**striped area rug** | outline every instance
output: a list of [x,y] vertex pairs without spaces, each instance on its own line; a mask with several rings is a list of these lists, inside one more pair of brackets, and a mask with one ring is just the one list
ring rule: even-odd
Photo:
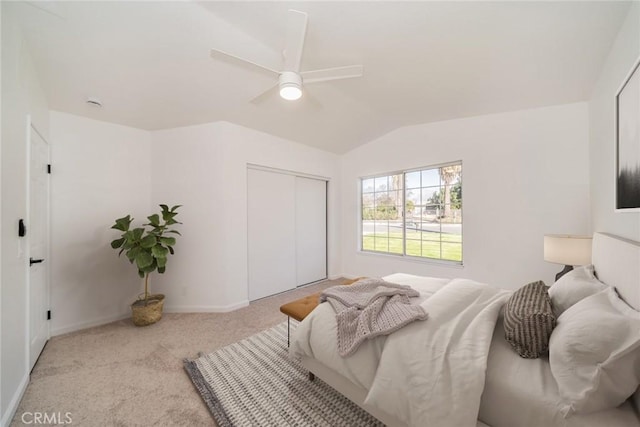
[[286,322],[192,361],[186,360],[184,366],[193,383],[207,405],[217,424],[222,427],[232,426],[383,426],[380,422],[319,379],[309,381],[307,371],[298,363],[289,359],[287,344],[287,327]]

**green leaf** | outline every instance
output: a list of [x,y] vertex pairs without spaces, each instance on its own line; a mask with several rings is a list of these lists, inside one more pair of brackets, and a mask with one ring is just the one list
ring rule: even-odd
[[161,275],[162,274],[165,272],[165,267],[162,267],[158,266],[158,271]]
[[114,249],[120,248],[125,242],[127,240],[123,237],[124,238],[117,239],[112,241],[111,243],[111,247]]
[[175,212],[175,210],[176,210],[183,205],[177,205],[173,206],[170,210],[171,212]]
[[154,260],[153,256],[149,253],[145,251],[143,251],[138,254],[135,258],[136,263],[140,271],[141,270],[146,271],[145,268],[149,267],[150,265],[154,264]]
[[173,233],[181,236],[181,233],[179,231],[175,230],[170,230],[166,232],[169,233]]
[[143,248],[148,249],[152,247],[156,244],[156,236],[152,235],[153,234],[149,234],[142,238],[140,242],[140,246]]
[[120,256],[125,249],[126,248],[123,248],[119,251],[118,256]]
[[167,258],[165,257],[157,257],[156,260],[158,268],[163,267],[165,267],[167,262]]
[[133,236],[133,240],[140,240],[142,236],[144,233],[144,228],[135,228],[133,231],[132,238]]
[[151,252],[153,256],[157,258],[161,258],[166,257],[169,252],[168,249],[159,244],[157,244],[151,248]]
[[126,255],[130,260],[134,260],[137,256],[142,250],[139,246],[135,246],[133,247],[127,251]]
[[141,270],[138,270],[138,275],[142,278],[146,277],[145,276],[145,273]]
[[156,227],[160,225],[160,221],[159,216],[158,214],[154,214],[152,215],[147,217],[151,225]]
[[141,269],[146,273],[150,273],[156,270],[157,269],[157,265],[154,258],[154,260],[150,265],[143,268]]
[[175,213],[167,211],[163,211],[162,213],[163,219],[165,222],[169,220],[174,218],[178,213],[176,211]]
[[173,248],[174,247],[168,246],[168,249],[171,255],[172,253],[172,256],[175,252]]
[[169,210],[168,206],[165,204],[161,204],[158,206],[160,206],[162,211],[164,212]]
[[172,246],[175,245],[176,241],[177,240],[173,237],[161,237],[160,240],[160,242],[168,246]]
[[127,216],[117,219],[116,218],[115,224],[110,228],[122,231],[127,231],[133,219],[128,214]]

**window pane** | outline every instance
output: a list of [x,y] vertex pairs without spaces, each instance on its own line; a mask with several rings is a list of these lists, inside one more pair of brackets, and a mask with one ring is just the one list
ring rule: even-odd
[[406,195],[406,201],[407,207],[411,206],[412,203],[414,207],[421,204],[421,193],[419,190],[413,189],[415,190],[407,190]]
[[375,211],[373,207],[366,207],[366,206],[362,208],[362,217],[361,217],[363,221],[369,221],[373,219],[374,219],[374,217]]
[[391,192],[384,192],[376,193],[376,219],[395,219],[397,216],[395,205]]
[[427,204],[429,205],[425,205],[422,211],[422,222],[428,222],[437,223],[442,213],[443,209],[441,205]]
[[438,204],[442,203],[443,199],[441,187],[426,187],[421,190],[421,204],[427,205],[428,204]]
[[362,182],[362,192],[365,193],[369,193],[374,191],[374,180],[375,179],[372,178],[368,179],[363,179]]
[[397,220],[390,220],[389,223],[389,229],[390,237],[402,238],[403,233],[402,226],[403,228],[403,223],[401,219]]
[[421,180],[420,182],[421,173],[420,171],[416,171],[414,172],[410,172],[405,174],[405,188],[409,189],[413,189],[421,187]]
[[374,194],[372,193],[363,193],[362,198],[362,204],[365,205],[373,205],[375,200],[374,198]]
[[362,248],[364,250],[374,250],[374,241],[375,239],[372,233],[368,235],[363,235]]
[[443,206],[442,207],[442,214],[439,220],[444,224],[461,224],[462,220],[462,210],[458,208],[454,205],[448,204]]
[[390,238],[389,241],[389,252],[392,253],[399,254],[403,254],[403,241],[400,237],[400,239],[396,238]]
[[375,191],[384,191],[388,190],[388,178],[389,177],[386,176],[382,177],[376,177],[375,180]]
[[417,240],[407,240],[406,243],[406,255],[413,256],[417,256],[417,257],[421,256],[421,242]]
[[417,240],[421,240],[422,238],[422,234],[419,228],[415,227],[407,227],[405,234],[407,239]]
[[388,194],[394,205],[398,206],[402,206],[403,200],[403,191],[401,190],[397,190],[395,191],[390,191]]
[[382,221],[375,221],[374,228],[374,230],[376,237],[388,237],[389,228],[388,223],[388,221],[384,220]]
[[397,175],[393,175],[389,177],[389,189],[392,190],[403,190],[403,177],[402,173]]
[[431,169],[423,170],[421,173],[422,180],[421,185],[423,187],[436,186],[440,186],[441,183],[440,180],[439,168],[434,168],[436,169]]
[[462,261],[462,245],[455,243],[442,243],[442,259],[450,260],[455,261]]
[[[450,230],[447,232],[443,232],[442,235],[442,242],[461,243],[462,243],[462,236],[460,233],[456,233],[455,231]],[[448,229],[448,227],[443,227],[443,229]]]
[[375,250],[377,251],[384,252],[388,252],[388,239],[386,238],[376,238],[375,241]]
[[424,231],[422,234],[422,240],[425,241],[435,241],[440,242],[441,240],[441,234],[439,230],[439,225],[437,229],[436,226],[431,225],[431,226],[424,228],[429,231]]
[[422,241],[422,257],[440,259],[440,242]]

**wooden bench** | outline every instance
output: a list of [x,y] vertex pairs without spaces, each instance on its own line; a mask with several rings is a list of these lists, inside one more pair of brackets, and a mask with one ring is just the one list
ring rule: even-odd
[[[287,321],[287,327],[288,337],[287,344],[289,347],[290,341],[290,319],[292,318],[299,322],[301,321],[317,307],[319,303],[319,298],[322,292],[318,292],[285,304],[280,307],[281,312],[288,316]],[[360,277],[352,280],[347,280],[341,285],[349,285],[361,279]]]

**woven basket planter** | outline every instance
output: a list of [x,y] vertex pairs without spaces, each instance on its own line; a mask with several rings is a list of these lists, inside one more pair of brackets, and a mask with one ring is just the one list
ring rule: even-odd
[[165,296],[162,294],[154,294],[156,295],[151,295],[145,300],[138,300],[131,305],[132,313],[132,319],[135,326],[145,326],[153,324],[160,320],[162,316],[163,307]]

